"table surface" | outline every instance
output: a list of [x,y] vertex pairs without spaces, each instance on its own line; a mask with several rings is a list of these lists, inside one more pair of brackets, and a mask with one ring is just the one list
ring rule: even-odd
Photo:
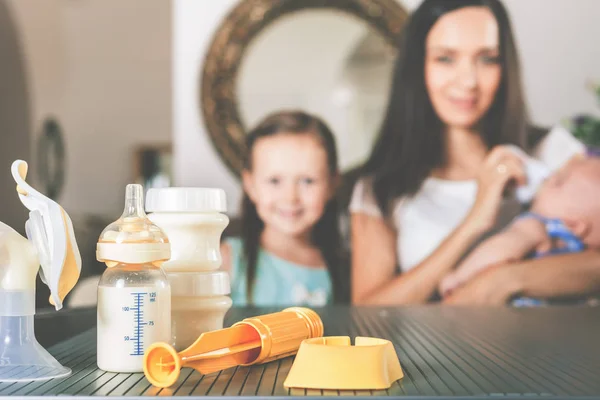
[[[97,370],[96,363],[95,309],[42,314],[36,317],[36,334],[38,339],[59,361],[74,371],[69,377],[42,382],[0,383],[0,396],[43,396],[47,395],[84,396],[228,396],[311,396],[315,395],[382,396],[482,398],[499,397],[522,398],[543,397],[544,399],[587,396],[600,397],[600,308],[590,307],[506,308],[465,308],[441,306],[419,306],[391,308],[372,308],[332,307],[316,310],[323,318],[326,336],[368,336],[388,339],[393,342],[405,375],[387,391],[336,391],[304,390],[288,391],[282,386],[293,361],[291,357],[263,365],[233,368],[204,376],[191,369],[185,369],[177,383],[169,389],[159,389],[151,386],[142,374],[117,374]],[[275,311],[263,309],[231,309],[226,318],[227,326],[243,318]]]

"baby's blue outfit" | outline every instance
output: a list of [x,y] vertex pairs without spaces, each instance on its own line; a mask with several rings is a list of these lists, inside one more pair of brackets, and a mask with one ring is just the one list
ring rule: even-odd
[[[318,269],[296,264],[282,259],[260,248],[257,259],[255,279],[253,290],[252,306],[311,306],[315,307],[323,306],[332,302],[332,284],[329,273],[326,268]],[[247,295],[247,283],[246,262],[244,256],[243,241],[239,238],[226,238],[226,243],[230,246],[232,263],[231,270],[231,298],[235,306],[248,306]]]
[[[532,257],[535,258],[539,258],[551,255],[582,252],[585,248],[585,244],[577,236],[572,233],[560,219],[547,218],[537,214],[536,213],[526,212],[517,217],[518,219],[525,218],[534,218],[544,223],[547,234],[552,239],[558,239],[562,241],[565,247],[551,249],[547,252],[541,253],[536,252]],[[518,307],[537,306],[546,304],[546,302],[538,299],[524,298],[518,298],[512,301],[512,305]]]

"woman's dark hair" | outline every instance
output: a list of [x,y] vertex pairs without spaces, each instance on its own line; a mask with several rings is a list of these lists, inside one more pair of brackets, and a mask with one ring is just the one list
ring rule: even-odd
[[[335,139],[333,134],[329,128],[321,119],[301,111],[281,111],[268,116],[249,132],[246,139],[246,156],[244,162],[244,167],[247,171],[252,169],[252,151],[256,142],[262,138],[283,134],[312,135],[319,139],[327,155],[328,169],[332,177],[338,175],[338,164]],[[326,205],[324,212],[311,232],[311,238],[314,245],[319,249],[328,269],[332,283],[334,299],[336,303],[347,302],[349,294],[349,273],[343,268],[346,264],[339,229],[337,197],[333,196]],[[241,230],[247,274],[247,301],[251,305],[261,234],[265,225],[257,213],[256,206],[245,192],[242,201]]]
[[489,110],[480,122],[480,131],[488,147],[508,143],[524,146],[527,117],[526,109],[521,87],[521,76],[517,51],[506,9],[499,0],[424,0],[411,16],[404,29],[394,73],[391,94],[386,113],[377,141],[369,158],[363,167],[362,174],[371,178],[374,197],[384,214],[388,214],[393,200],[402,196],[415,194],[434,168],[441,167],[447,162],[445,126],[434,110],[425,85],[425,46],[427,35],[435,23],[445,14],[464,7],[475,6],[487,7],[494,15],[499,27],[499,53],[502,73],[501,80],[496,96]]

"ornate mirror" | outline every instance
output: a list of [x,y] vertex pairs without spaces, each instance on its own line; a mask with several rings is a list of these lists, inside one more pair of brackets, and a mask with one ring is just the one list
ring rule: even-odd
[[245,133],[267,114],[280,109],[301,109],[318,115],[324,119],[336,135],[341,171],[347,175],[366,159],[383,118],[391,85],[391,76],[401,29],[407,18],[407,13],[395,0],[242,0],[226,17],[214,36],[205,61],[201,84],[201,106],[204,119],[213,143],[226,164],[236,176],[241,173]]

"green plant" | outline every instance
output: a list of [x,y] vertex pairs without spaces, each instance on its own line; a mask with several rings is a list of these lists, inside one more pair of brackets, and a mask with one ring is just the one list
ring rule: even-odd
[[592,116],[587,115],[583,115],[577,117],[573,119],[571,130],[573,133],[573,135],[585,144],[589,146],[600,147],[600,120]]
[[[600,147],[600,119],[594,116],[585,114],[586,115],[579,115],[571,119],[567,122],[568,128],[573,134],[577,138],[589,147]],[[600,105],[600,84],[590,83],[589,87],[596,97]]]

